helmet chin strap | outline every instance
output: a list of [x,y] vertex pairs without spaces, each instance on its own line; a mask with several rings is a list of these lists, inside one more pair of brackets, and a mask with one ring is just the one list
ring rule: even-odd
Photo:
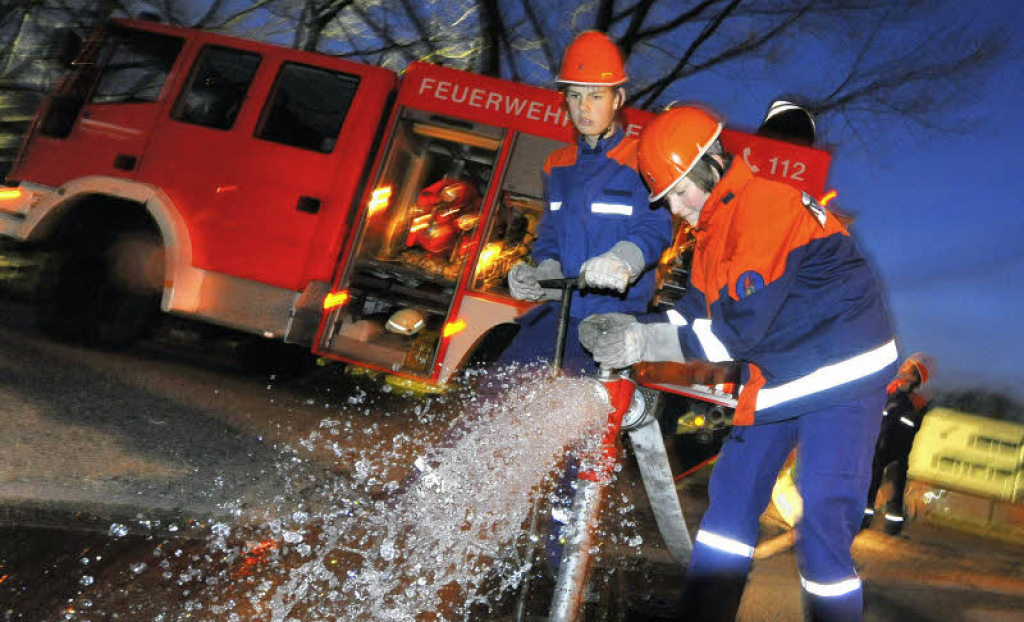
[[[618,114],[621,108],[621,103],[616,105],[614,113],[611,120],[609,124],[601,133],[598,138],[599,140],[604,139],[608,137],[613,133],[616,126],[615,118]],[[615,96],[620,99],[621,94],[617,92]]]
[[701,160],[703,160],[718,173],[718,178],[721,179],[724,175],[724,168],[722,164],[712,156],[705,153],[701,156]]

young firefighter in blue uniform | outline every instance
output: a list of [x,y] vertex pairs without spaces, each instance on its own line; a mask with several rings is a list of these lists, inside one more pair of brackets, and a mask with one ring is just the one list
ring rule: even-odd
[[620,368],[640,361],[733,360],[741,362],[743,383],[730,436],[724,443],[709,484],[710,503],[697,534],[687,577],[684,606],[687,620],[729,620],[735,617],[757,539],[759,516],[767,506],[778,471],[795,445],[801,467],[799,486],[805,509],[798,527],[797,553],[808,618],[816,620],[860,620],[863,594],[849,549],[859,529],[886,386],[899,356],[882,293],[875,276],[843,225],[809,196],[783,183],[755,177],[745,162],[724,152],[718,139],[722,126],[716,116],[696,107],[679,107],[658,115],[642,132],[639,156],[640,169],[651,190],[652,202],[664,198],[673,212],[695,227],[696,245],[688,289],[673,311],[639,318],[610,313],[585,319],[580,325],[580,339],[603,367]]
[[[579,276],[580,291],[573,292],[562,370],[571,374],[596,371],[596,364],[577,339],[579,322],[588,315],[607,312],[645,313],[655,287],[655,271],[647,269],[657,263],[663,250],[670,244],[672,233],[671,217],[663,210],[653,209],[647,200],[647,190],[637,171],[637,139],[626,135],[615,119],[625,102],[627,77],[619,49],[604,33],[587,30],[576,37],[565,52],[557,80],[561,84],[571,120],[577,132],[577,144],[556,150],[547,159],[542,171],[547,206],[532,253],[536,267],[521,262],[508,273],[509,292],[517,299],[532,301],[561,299],[561,290],[543,290],[538,280]],[[559,315],[557,305],[543,304],[516,320],[521,328],[496,364],[529,363],[551,360]],[[557,492],[546,544],[548,561],[553,568],[559,567],[562,550],[561,527],[571,501],[571,481],[575,479],[576,461],[571,455]]]
[[[532,301],[560,299],[560,290],[542,290],[537,281],[544,279],[580,276],[582,290],[573,294],[564,363],[566,372],[577,373],[596,369],[591,357],[582,349],[576,336],[579,321],[590,314],[606,312],[644,313],[655,289],[655,272],[647,269],[655,264],[671,241],[671,218],[664,210],[652,209],[647,200],[647,190],[636,170],[637,139],[626,136],[615,120],[627,97],[621,85],[628,81],[618,47],[603,33],[589,30],[577,36],[566,50],[557,80],[562,86],[570,117],[578,135],[577,144],[554,151],[545,162],[543,176],[547,206],[532,253],[536,267],[520,262],[507,275],[511,294],[518,299]],[[497,363],[526,362],[551,359],[558,314],[557,305],[545,304],[519,318],[520,331]]]

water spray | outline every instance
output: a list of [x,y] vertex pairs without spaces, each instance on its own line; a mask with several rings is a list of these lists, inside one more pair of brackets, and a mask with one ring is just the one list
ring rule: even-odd
[[[613,477],[614,469],[621,456],[621,432],[629,433],[659,530],[668,548],[679,563],[686,565],[693,548],[678,499],[659,427],[645,396],[629,375],[629,370],[611,370],[601,369],[596,379],[607,393],[609,410],[605,433],[597,450],[581,457],[581,466],[566,528],[567,536],[561,559],[549,613],[549,621],[567,622],[579,619],[591,564],[591,554],[604,494]],[[565,344],[572,290],[577,286],[577,279],[540,280],[541,287],[562,289],[561,305],[552,366],[556,371],[560,370]]]

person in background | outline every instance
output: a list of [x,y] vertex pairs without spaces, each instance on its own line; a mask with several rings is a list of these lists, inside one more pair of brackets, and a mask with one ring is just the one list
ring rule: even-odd
[[757,135],[809,147],[813,145],[815,140],[816,124],[813,116],[808,109],[804,106],[789,100],[780,98],[775,100],[771,103],[763,121],[757,131]]
[[602,367],[623,368],[640,361],[739,361],[742,383],[730,436],[725,440],[709,484],[709,506],[701,522],[687,574],[683,606],[686,620],[731,620],[736,615],[759,532],[759,517],[767,506],[777,474],[793,447],[798,447],[799,485],[805,509],[798,527],[797,554],[807,617],[814,620],[861,620],[863,606],[862,587],[849,549],[860,525],[887,382],[894,372],[899,356],[883,292],[873,271],[844,226],[809,195],[784,183],[754,176],[746,162],[724,151],[719,139],[723,124],[717,116],[699,107],[683,106],[661,113],[643,129],[638,156],[641,173],[651,190],[650,201],[665,200],[671,211],[695,227],[696,244],[688,289],[672,311],[639,317],[613,313],[590,316],[580,323],[580,340]]
[[916,434],[928,409],[928,400],[917,391],[928,381],[932,364],[929,357],[922,353],[915,353],[906,359],[899,369],[895,378],[887,387],[888,398],[883,411],[881,427],[874,454],[872,473],[861,529],[869,528],[875,513],[875,501],[884,473],[888,468],[893,487],[892,493],[885,505],[885,515],[884,532],[889,535],[897,535],[902,531],[905,519],[904,506],[904,495],[909,457]]
[[[524,301],[559,300],[561,291],[541,289],[538,280],[579,276],[581,290],[573,294],[564,365],[569,374],[596,370],[591,357],[582,349],[576,336],[579,320],[594,313],[615,312],[638,314],[646,312],[655,287],[654,266],[671,241],[672,227],[669,213],[649,206],[646,188],[637,172],[637,138],[627,137],[616,119],[627,98],[622,85],[628,80],[619,49],[604,33],[589,30],[578,35],[566,50],[557,79],[563,93],[571,121],[578,135],[576,144],[558,149],[548,157],[543,168],[546,208],[531,255],[537,266],[522,261],[509,270],[508,281],[511,296]],[[543,304],[516,320],[521,329],[498,360],[498,364],[544,361],[551,359],[558,314],[557,305]]]

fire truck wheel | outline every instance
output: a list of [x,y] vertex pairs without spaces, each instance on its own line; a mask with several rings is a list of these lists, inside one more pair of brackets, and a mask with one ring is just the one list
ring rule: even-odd
[[163,251],[157,235],[145,232],[131,232],[119,235],[112,241],[82,242],[51,254],[41,267],[35,299],[39,327],[48,335],[63,340],[80,342],[107,349],[120,349],[128,346],[147,334],[158,315],[164,266]]

